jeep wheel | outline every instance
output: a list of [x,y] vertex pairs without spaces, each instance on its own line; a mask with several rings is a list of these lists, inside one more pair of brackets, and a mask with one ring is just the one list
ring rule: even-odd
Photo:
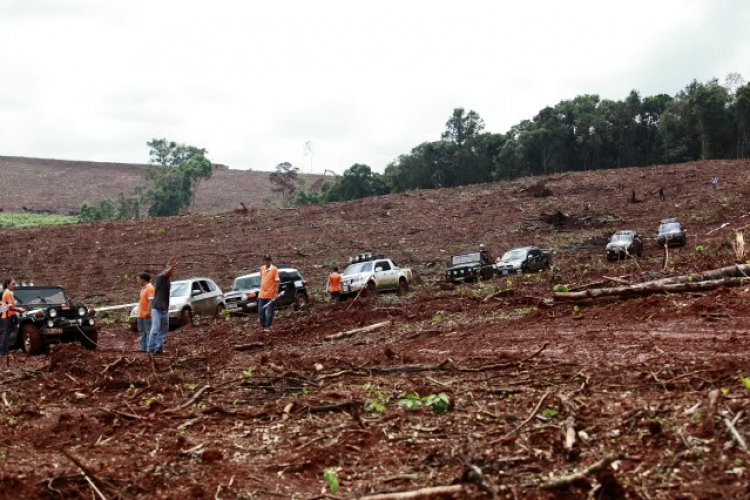
[[377,290],[375,283],[373,281],[369,281],[361,293],[362,298],[366,298],[368,297],[376,294]]
[[294,310],[299,311],[303,311],[308,308],[310,303],[309,298],[305,293],[297,293],[295,297]]
[[407,294],[409,290],[409,285],[406,280],[407,279],[401,279],[399,280],[398,293],[399,297]]
[[219,318],[223,315],[222,314],[226,309],[224,304],[222,303],[221,303],[217,306],[215,314],[216,319],[217,318]]
[[80,342],[83,347],[89,350],[95,350],[98,345],[98,330],[92,330],[94,331],[80,332]]
[[41,353],[43,347],[41,335],[39,328],[35,325],[31,323],[26,323],[21,328],[21,332],[22,348],[27,355],[30,356]]
[[133,332],[138,333],[139,331],[137,323],[130,323],[130,330]]
[[180,326],[185,327],[193,324],[193,315],[191,310],[186,308],[182,310],[180,317]]

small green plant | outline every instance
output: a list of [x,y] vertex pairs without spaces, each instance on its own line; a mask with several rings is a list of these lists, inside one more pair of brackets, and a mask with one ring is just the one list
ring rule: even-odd
[[438,314],[434,316],[433,315],[432,322],[438,324],[442,322],[443,320],[442,316]]
[[197,384],[187,383],[186,386],[189,390],[195,390],[197,386]]
[[689,275],[687,276],[688,282],[692,282],[693,280],[693,276],[691,275]]
[[703,245],[699,245],[695,247],[695,251],[700,253],[705,251],[705,247]]
[[442,392],[436,395],[434,394],[425,397],[423,400],[424,405],[432,408],[434,414],[441,414],[446,413],[448,409],[450,404],[450,399],[446,394]]
[[422,406],[422,400],[419,394],[415,392],[409,394],[405,392],[399,395],[398,406],[410,409],[414,409]]
[[578,312],[580,311],[580,307],[578,305],[574,305],[574,309],[573,307],[574,312]]
[[741,375],[740,376],[740,380],[745,388],[746,390],[750,391],[750,378],[746,378]]
[[323,476],[327,482],[330,490],[332,494],[336,494],[338,492],[339,486],[338,478],[336,472],[332,469],[325,469]]
[[165,232],[165,228],[159,228],[158,232],[160,233],[164,233]]
[[253,367],[247,367],[249,368],[243,371],[243,376],[245,377],[249,377],[251,376],[253,371]]
[[730,390],[727,388],[721,388],[721,391],[724,396],[727,396],[729,394]]
[[699,422],[702,418],[702,416],[700,412],[696,412],[691,415],[691,421],[694,423]]
[[556,409],[548,407],[542,412],[542,416],[547,419],[550,420],[554,418],[557,414],[558,413]]
[[379,389],[378,387],[371,383],[367,383],[362,387],[368,397],[365,401],[363,406],[364,412],[380,412],[384,411],[386,406],[390,400],[390,396],[385,392]]
[[555,285],[553,289],[554,292],[562,293],[566,293],[569,291],[567,285],[561,284],[557,284],[559,285]]
[[225,319],[229,318],[230,314],[226,309],[222,309],[219,314],[224,319]]
[[155,401],[155,398],[148,398],[144,400],[144,407],[145,405],[148,409],[149,408],[151,404]]

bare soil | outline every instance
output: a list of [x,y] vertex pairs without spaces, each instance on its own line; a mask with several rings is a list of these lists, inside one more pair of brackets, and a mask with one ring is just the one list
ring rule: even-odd
[[[98,305],[133,301],[137,293],[135,275],[143,269],[157,271],[172,253],[181,260],[177,278],[207,274],[227,289],[233,276],[257,266],[264,252],[301,269],[318,299],[308,312],[281,311],[270,333],[259,331],[253,318],[205,319],[167,335],[167,356],[151,358],[137,351],[137,336],[127,331],[117,313],[104,319],[97,352],[73,344],[53,347],[48,355],[28,358],[15,351],[0,380],[0,498],[92,498],[94,484],[105,498],[345,498],[455,484],[464,485],[457,498],[707,498],[748,498],[748,456],[725,424],[732,421],[741,437],[748,434],[748,392],[739,379],[748,374],[748,288],[733,288],[698,294],[661,295],[588,304],[552,304],[553,285],[581,286],[616,278],[634,282],[661,276],[691,273],[732,264],[731,231],[748,225],[749,162],[710,162],[640,169],[588,172],[547,177],[544,185],[553,195],[538,197],[527,191],[535,179],[457,189],[416,192],[348,203],[207,217],[184,217],[143,222],[0,231],[4,244],[0,272],[21,279],[64,284],[73,296]],[[327,270],[355,252],[380,251],[413,268],[419,283],[403,298],[389,293],[372,299],[333,304],[322,301]],[[482,244],[496,253],[527,243],[555,249],[555,269],[540,274],[505,278],[443,290],[437,285],[450,254]],[[644,258],[608,264],[602,246],[617,229],[637,229],[647,237]],[[671,250],[667,272],[654,239],[659,219],[678,216],[689,231],[687,246]],[[398,404],[411,394],[448,394],[451,405],[445,413]],[[561,489],[544,489],[544,482],[579,471],[609,456],[620,460]],[[330,334],[387,321],[389,326],[338,340],[326,339]],[[335,496],[326,489],[325,469],[336,471],[341,487]],[[567,216],[563,226],[543,222],[540,215],[559,211]],[[485,301],[487,294],[512,287],[512,296]],[[666,202],[658,201],[657,188],[665,187]],[[712,176],[719,176],[719,190],[709,187]],[[641,203],[628,202],[634,188]]]

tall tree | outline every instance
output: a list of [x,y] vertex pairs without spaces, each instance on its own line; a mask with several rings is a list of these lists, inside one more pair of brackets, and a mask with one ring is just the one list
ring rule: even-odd
[[442,135],[442,139],[455,143],[458,148],[462,148],[467,142],[484,130],[485,125],[479,114],[472,110],[467,113],[464,108],[455,108],[452,115],[446,123],[446,130]]
[[282,162],[277,165],[275,171],[269,175],[269,180],[274,186],[272,189],[273,192],[281,193],[282,197],[282,205],[286,206],[291,203],[292,197],[297,185],[298,174],[299,168],[292,166],[292,164],[288,162]]

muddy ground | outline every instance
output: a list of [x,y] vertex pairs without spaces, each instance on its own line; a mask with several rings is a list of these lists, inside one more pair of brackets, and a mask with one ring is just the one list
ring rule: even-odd
[[[232,277],[255,266],[266,251],[301,269],[318,299],[309,312],[282,311],[270,333],[260,332],[252,318],[200,318],[196,325],[169,332],[166,356],[151,358],[137,351],[137,336],[127,331],[118,313],[103,318],[99,349],[94,353],[72,344],[53,347],[48,355],[28,358],[15,351],[0,377],[0,498],[344,498],[455,485],[455,498],[747,498],[750,494],[744,439],[748,428],[748,393],[739,376],[750,376],[747,335],[750,291],[745,287],[587,304],[551,304],[553,285],[579,286],[607,282],[607,277],[636,282],[655,277],[696,272],[734,263],[731,229],[745,226],[750,192],[748,162],[711,162],[674,166],[560,175],[546,179],[553,196],[536,197],[531,180],[415,193],[289,210],[257,210],[252,213],[0,232],[7,244],[0,267],[5,276],[64,284],[73,296],[98,305],[133,301],[138,290],[134,276],[144,268],[155,272],[172,253],[180,258],[179,277],[208,274],[227,289]],[[409,294],[335,304],[323,302],[323,284],[329,268],[355,252],[379,250],[414,269],[418,282]],[[498,254],[512,246],[531,243],[556,250],[554,270],[443,290],[437,285],[449,254],[481,243]],[[611,231],[634,228],[647,236],[644,259],[608,264],[602,246]],[[653,238],[659,219],[678,216],[690,232],[687,246],[671,252],[666,272]],[[548,483],[606,460],[614,462],[557,488]],[[379,323],[382,327],[336,340],[332,334]],[[540,216],[559,210],[569,218],[557,228]],[[334,471],[340,486],[335,496],[327,487],[324,470]],[[446,394],[449,405],[428,406],[421,397]],[[512,288],[512,297],[485,300],[492,292]],[[665,186],[667,201],[660,202],[654,191]],[[719,176],[719,190],[708,185],[712,176]],[[627,202],[634,188],[639,202]]]

